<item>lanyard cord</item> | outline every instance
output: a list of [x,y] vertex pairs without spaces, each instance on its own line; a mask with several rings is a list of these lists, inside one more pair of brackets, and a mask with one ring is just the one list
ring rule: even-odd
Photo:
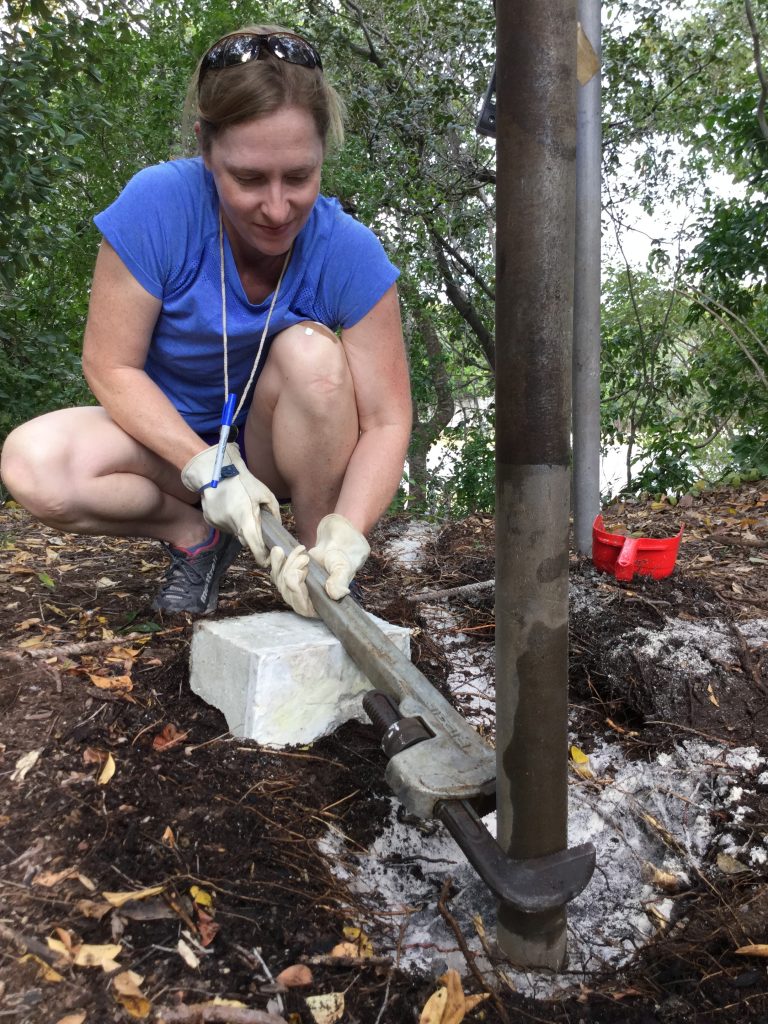
[[[224,375],[224,398],[226,403],[229,393],[227,316],[223,235],[223,222],[221,211],[219,211],[219,246],[220,268],[221,308]],[[292,253],[292,244],[285,257],[279,277],[268,312],[256,355],[249,378],[233,416],[234,421],[240,412],[253,382],[267,335],[274,307],[279,293],[280,287]]]

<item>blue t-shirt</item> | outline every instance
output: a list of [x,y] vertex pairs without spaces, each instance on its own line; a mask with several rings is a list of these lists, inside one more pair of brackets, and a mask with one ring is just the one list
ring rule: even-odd
[[[93,221],[138,282],[162,303],[144,369],[197,433],[217,431],[224,399],[224,383],[218,213],[218,199],[213,179],[200,157],[169,162],[147,168],[135,175],[115,201]],[[342,210],[337,200],[319,196],[308,220],[296,239],[269,325],[270,338],[300,320],[316,320],[334,329],[352,327],[370,310],[400,275],[371,231]],[[251,371],[272,297],[253,305],[245,294],[225,232],[224,242],[229,388],[239,400]],[[270,348],[267,339],[260,361],[259,372]],[[246,401],[238,421],[243,423],[249,405]]]

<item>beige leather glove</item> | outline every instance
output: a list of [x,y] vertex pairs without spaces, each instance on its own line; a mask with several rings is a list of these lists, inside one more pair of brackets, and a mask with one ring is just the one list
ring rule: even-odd
[[226,447],[222,476],[216,488],[210,486],[218,446],[212,446],[191,459],[183,468],[181,478],[186,488],[201,495],[203,515],[208,523],[234,536],[251,550],[257,563],[263,568],[270,564],[269,552],[263,540],[260,521],[262,506],[280,521],[279,505],[273,493],[248,470],[236,444],[230,443]]
[[303,617],[318,617],[307,591],[306,582],[309,565],[309,556],[304,545],[296,545],[287,556],[282,548],[278,546],[273,547],[270,552],[271,578],[286,604]]
[[325,586],[326,591],[332,599],[339,600],[349,593],[349,584],[370,553],[370,547],[364,536],[343,516],[334,513],[326,516],[320,521],[317,531],[317,543],[309,552],[301,545],[294,549],[287,557],[280,547],[273,548],[270,554],[272,579],[287,604],[300,614],[309,617],[317,617],[308,594],[305,581],[307,576],[309,555],[329,573]]

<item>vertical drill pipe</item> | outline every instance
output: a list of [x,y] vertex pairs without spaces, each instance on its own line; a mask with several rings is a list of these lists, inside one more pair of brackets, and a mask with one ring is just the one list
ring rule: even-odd
[[[496,626],[498,839],[511,858],[523,861],[567,848],[567,661],[570,391],[574,264],[574,207],[576,96],[576,0],[550,0],[546,4],[510,0],[497,6],[497,354],[496,387],[497,479]],[[538,914],[522,914],[500,903],[496,933],[502,950],[517,963],[559,969],[565,964],[565,908]]]
[[[573,506],[574,540],[577,551],[585,555],[592,555],[592,524],[600,509],[600,324],[601,214],[601,87],[599,70],[589,81],[578,87],[576,191],[573,370]],[[600,59],[601,0],[579,0],[579,18],[583,31]]]

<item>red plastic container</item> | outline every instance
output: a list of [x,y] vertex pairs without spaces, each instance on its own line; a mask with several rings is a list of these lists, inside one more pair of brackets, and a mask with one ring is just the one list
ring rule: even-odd
[[682,524],[678,535],[668,538],[630,538],[604,530],[602,514],[598,514],[593,523],[593,538],[592,559],[597,568],[612,575],[618,580],[629,581],[637,574],[650,576],[655,579],[665,578],[671,574],[674,568],[683,530]]

